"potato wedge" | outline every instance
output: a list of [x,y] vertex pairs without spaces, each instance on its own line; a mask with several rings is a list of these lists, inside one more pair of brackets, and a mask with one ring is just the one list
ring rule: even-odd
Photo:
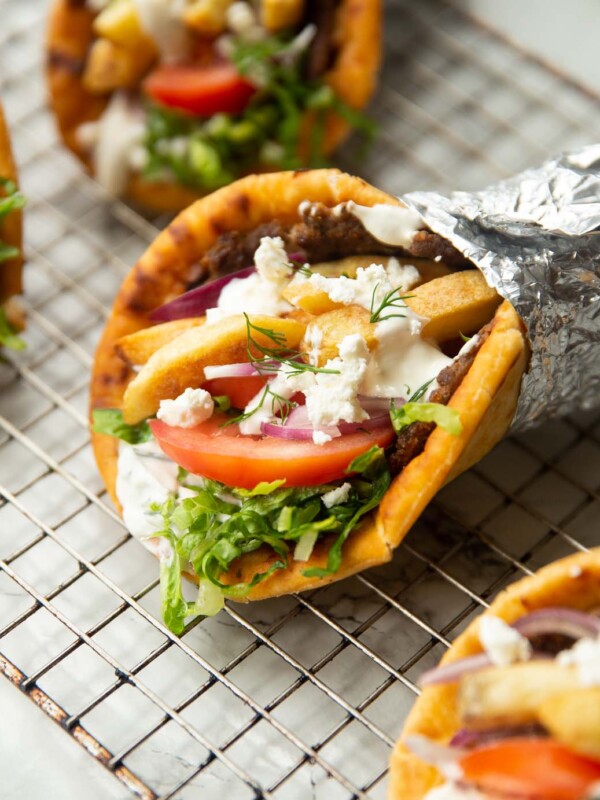
[[406,304],[416,313],[429,319],[422,329],[422,335],[442,342],[456,338],[461,334],[470,335],[476,332],[491,319],[502,298],[494,289],[489,287],[479,270],[468,270],[461,272],[457,272],[434,279],[411,290],[412,298],[406,300]]
[[[314,314],[319,314],[343,307],[342,303],[336,303],[329,298],[326,293],[317,291],[309,284],[305,283],[295,286],[287,287],[283,293],[283,297],[293,305]],[[335,278],[345,274],[353,279],[359,267],[366,268],[373,264],[382,264],[386,267],[391,257],[378,255],[358,255],[312,265],[312,269],[326,277]],[[397,261],[402,265],[413,265],[419,270],[421,277],[418,285],[450,274],[448,267],[441,263],[426,259],[404,258],[398,258]]]
[[538,717],[538,710],[542,704],[559,693],[576,689],[580,686],[576,670],[571,667],[561,666],[551,661],[532,661],[510,665],[506,667],[491,667],[464,677],[459,684],[458,697],[458,708],[461,721],[468,726],[474,728],[495,725],[508,725],[535,722]]
[[[370,350],[376,349],[378,342],[375,333],[375,325],[370,323],[370,313],[365,309],[359,306],[343,306],[315,317],[310,324],[311,330],[318,329],[321,334],[321,343],[319,347],[318,366],[323,366],[328,360],[339,356],[339,345],[346,336],[353,334],[360,334],[365,340]],[[309,340],[305,337],[299,347],[302,352],[309,353],[312,347]]]
[[590,687],[557,694],[550,697],[541,704],[538,710],[538,719],[547,729],[552,736],[570,748],[582,754],[590,756],[596,759],[600,759],[600,687]]
[[120,358],[131,366],[139,366],[145,364],[153,353],[176,338],[189,329],[205,324],[205,317],[198,317],[171,321],[149,327],[120,338],[115,344],[115,349]]
[[[247,347],[248,343],[246,319],[243,315],[235,315],[214,324],[188,330],[153,354],[137,375],[128,385],[123,398],[123,415],[127,423],[134,424],[156,413],[161,399],[174,399],[188,387],[197,388],[204,382],[204,367],[208,365],[219,365],[249,361]],[[281,346],[292,349],[298,347],[303,337],[306,326],[297,321],[257,315],[250,318],[253,324],[281,335]],[[260,346],[273,348],[274,344],[269,336],[253,331],[253,338]],[[260,352],[256,351],[251,354],[260,358]]]
[[130,48],[134,48],[141,44],[147,48],[152,47],[156,49],[152,39],[146,34],[141,26],[136,6],[133,2],[125,0],[111,3],[102,10],[94,20],[93,29],[97,37],[107,39],[118,45]]
[[227,13],[228,8],[232,5],[233,0],[192,0],[183,13],[183,18],[186,24],[196,32],[203,36],[214,36],[218,35],[224,31],[226,27]]
[[261,0],[260,9],[260,19],[263,26],[270,32],[276,32],[289,27],[297,25],[301,20],[304,10],[304,0]]
[[142,42],[131,48],[116,44],[110,40],[101,38],[95,41],[90,50],[82,80],[85,89],[94,94],[104,94],[117,89],[134,88],[155,59],[156,53],[154,46],[148,46]]

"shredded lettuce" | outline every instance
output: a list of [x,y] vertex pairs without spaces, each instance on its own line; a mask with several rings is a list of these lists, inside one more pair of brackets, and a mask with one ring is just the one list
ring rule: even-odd
[[92,413],[92,421],[93,419],[92,431],[98,433],[109,435],[120,439],[129,444],[140,444],[149,441],[153,435],[147,422],[145,421],[135,425],[130,425],[124,422],[121,409],[94,409]]
[[[23,350],[26,346],[25,341],[18,335],[17,330],[8,320],[5,309],[0,308],[0,346],[9,348],[16,351]],[[2,247],[0,243],[0,255],[1,257]]]
[[390,415],[394,429],[398,433],[406,427],[416,421],[433,422],[452,435],[457,436],[462,432],[462,426],[459,414],[456,410],[439,403],[423,402],[408,402],[398,408],[391,406]]
[[[180,183],[196,188],[212,190],[227,184],[261,164],[274,169],[328,166],[322,152],[326,114],[332,110],[361,133],[367,142],[375,135],[375,124],[359,111],[347,105],[321,80],[307,81],[303,74],[303,54],[290,52],[290,41],[278,36],[270,36],[256,43],[233,38],[231,59],[238,71],[261,87],[242,113],[235,115],[222,113],[205,120],[155,105],[148,105],[145,144],[147,159],[144,175],[149,179],[159,179],[166,174],[173,175]],[[315,119],[311,131],[308,154],[301,155],[299,144],[302,131],[302,118],[309,110]]]
[[[286,568],[291,560],[307,561],[321,536],[330,535],[335,537],[329,551],[327,568],[305,570],[307,576],[331,575],[340,567],[343,545],[361,517],[378,504],[390,483],[390,475],[382,449],[374,448],[350,465],[352,487],[347,501],[328,509],[320,498],[333,488],[335,484],[312,487],[285,487],[284,481],[264,482],[251,491],[229,487],[207,479],[201,485],[189,484],[182,473],[182,485],[193,494],[182,499],[171,497],[163,503],[152,507],[153,512],[162,516],[163,527],[156,535],[166,537],[174,552],[173,559],[161,563],[161,595],[165,622],[175,633],[181,633],[187,620],[200,614],[211,615],[221,609],[224,597],[243,597],[255,586],[279,570]],[[223,579],[235,560],[264,546],[273,552],[265,570],[235,584],[225,583]],[[199,580],[199,594],[195,603],[185,602],[182,590],[182,570],[194,572]]]

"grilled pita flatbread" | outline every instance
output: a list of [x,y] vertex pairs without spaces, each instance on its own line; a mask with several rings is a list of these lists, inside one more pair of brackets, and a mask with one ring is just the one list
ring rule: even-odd
[[[21,293],[22,289],[22,271],[23,259],[21,255],[0,264],[0,305],[4,304],[10,298]],[[12,153],[8,127],[0,104],[0,178],[17,182],[17,172]],[[21,211],[17,210],[6,216],[0,226],[0,239],[6,244],[17,247],[21,252],[22,242],[22,216]],[[13,313],[8,313],[12,321],[20,324],[20,319],[12,319]]]
[[[88,51],[94,38],[92,25],[95,14],[82,3],[76,3],[71,0],[54,0],[50,13],[46,39],[47,55],[47,76],[51,103],[63,141],[91,173],[92,165],[77,139],[77,128],[83,123],[97,120],[107,105],[108,97],[95,95],[87,91],[82,84],[82,75]],[[381,0],[341,0],[336,16],[336,29],[333,36],[338,47],[335,61],[322,78],[349,107],[357,109],[364,108],[375,91],[381,55]],[[180,210],[191,204],[203,192],[192,190],[175,182],[148,181],[139,176],[132,176],[124,195],[130,200],[158,211]],[[338,116],[328,115],[323,143],[323,155],[330,155],[350,133],[349,124]],[[302,141],[308,146],[311,125],[308,116]]]
[[[504,301],[495,313],[491,332],[448,405],[459,412],[464,431],[455,437],[437,427],[429,437],[424,451],[397,475],[376,513],[365,519],[344,544],[342,567],[335,575],[324,578],[307,578],[301,573],[309,567],[325,567],[330,541],[317,543],[309,562],[296,562],[255,586],[244,600],[260,599],[313,588],[390,560],[393,552],[436,492],[446,483],[484,455],[506,433],[515,409],[522,375],[526,366],[528,350],[522,323],[510,304]],[[401,206],[401,202],[359,179],[335,170],[315,170],[250,176],[202,199],[183,212],[161,233],[124,280],[96,353],[91,386],[91,409],[122,407],[125,391],[134,374],[119,357],[114,345],[120,338],[148,326],[150,311],[182,293],[200,257],[214,244],[220,234],[230,231],[249,231],[275,218],[291,225],[299,220],[298,207],[302,201],[320,202],[330,207],[349,200],[371,206],[379,202]],[[115,489],[117,470],[118,442],[114,438],[94,433],[92,437],[96,459],[111,498],[118,505]],[[223,581],[245,581],[271,564],[272,555],[259,550],[238,560]]]
[[[588,553],[578,553],[547,566],[533,576],[520,580],[501,593],[486,611],[484,615],[496,615],[511,624],[524,615],[545,607],[566,607],[589,612],[600,605],[600,547]],[[461,726],[457,710],[457,684],[443,684],[425,688],[408,717],[400,739],[396,745],[391,759],[389,800],[420,800],[433,788],[444,780],[437,770],[408,751],[403,742],[407,736],[419,734],[446,745]],[[480,617],[469,625],[449,649],[441,661],[442,666],[482,651],[478,634]]]

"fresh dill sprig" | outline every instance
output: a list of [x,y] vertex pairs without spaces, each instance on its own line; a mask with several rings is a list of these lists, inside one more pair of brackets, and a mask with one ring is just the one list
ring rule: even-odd
[[[251,322],[248,316],[245,312],[247,335],[247,352],[249,360],[259,372],[275,372],[279,371],[279,365],[272,362],[276,361],[289,367],[287,375],[295,375],[305,372],[328,374],[340,374],[339,370],[317,367],[301,360],[301,351],[285,347],[286,338],[284,333],[259,326]],[[257,341],[252,332],[260,334],[273,342],[273,347],[266,346]],[[258,359],[254,356],[257,350],[263,357]]]
[[266,402],[268,397],[271,397],[271,413],[274,415],[279,412],[281,424],[284,424],[292,410],[297,407],[297,403],[273,391],[269,385],[266,385],[261,396],[260,400],[256,406],[250,410],[228,420],[221,425],[221,427],[226,427],[232,424],[241,422],[249,418],[263,408]]
[[[403,301],[415,296],[413,295],[399,295],[400,288],[394,288],[387,292],[377,308],[375,310],[375,302],[376,294],[379,284],[377,284],[374,289],[372,294],[370,310],[370,323],[375,323],[384,321],[393,318],[401,318],[406,317],[406,313],[400,313],[407,310],[407,306]],[[388,309],[392,312],[382,316]]]
[[426,382],[414,392],[407,402],[418,402],[425,394],[430,385],[432,384],[435,379],[433,378]]

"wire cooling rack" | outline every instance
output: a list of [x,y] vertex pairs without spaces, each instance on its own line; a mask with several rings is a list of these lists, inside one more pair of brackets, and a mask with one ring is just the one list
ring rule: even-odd
[[[459,631],[507,582],[573,550],[600,543],[600,414],[563,420],[503,442],[484,461],[441,492],[387,566],[307,594],[247,606],[231,604],[217,617],[193,623],[179,640],[160,623],[156,562],[125,530],[106,497],[92,460],[86,425],[87,385],[94,347],[120,281],[156,233],[156,224],[121,203],[111,203],[60,147],[44,99],[41,70],[44,4],[41,0],[0,0],[0,92],[11,122],[23,187],[29,199],[26,227],[28,328],[26,352],[6,355],[0,367],[0,666],[2,673],[122,782],[126,796],[172,798],[384,798],[389,751],[416,694],[418,674],[434,664]],[[597,100],[471,21],[453,3],[429,0],[387,4],[387,58],[382,89],[373,108],[382,128],[378,144],[364,163],[352,162],[347,151],[342,163],[388,190],[473,188],[537,162],[556,150],[599,139]]]

